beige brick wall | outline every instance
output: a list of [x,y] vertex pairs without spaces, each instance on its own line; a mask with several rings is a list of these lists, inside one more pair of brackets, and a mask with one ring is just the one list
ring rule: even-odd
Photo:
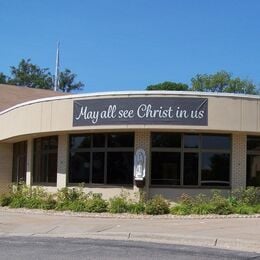
[[150,152],[150,132],[146,130],[142,130],[144,131],[139,131],[135,132],[135,151],[139,149],[143,149],[145,151],[146,155],[146,168],[145,187],[142,189],[138,188],[135,186],[134,188],[136,192],[141,191],[145,192],[145,193],[149,198],[149,194],[150,172],[150,166],[149,162]]
[[231,173],[232,171],[231,177],[231,181],[232,189],[234,189],[242,187],[246,187],[246,155],[247,151],[246,140],[247,138],[245,134],[233,134],[232,137],[232,162]]
[[0,143],[0,194],[4,193],[9,191],[9,187],[12,181],[12,152],[13,148],[12,144],[6,144],[2,143],[1,145]]
[[57,188],[61,188],[66,187],[67,180],[68,166],[68,148],[69,150],[68,143],[68,135],[64,134],[58,136],[58,157],[57,164],[58,162],[57,169]]

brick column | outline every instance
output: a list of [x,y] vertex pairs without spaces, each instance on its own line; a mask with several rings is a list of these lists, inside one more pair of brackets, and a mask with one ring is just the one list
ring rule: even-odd
[[26,185],[31,186],[33,181],[33,141],[32,139],[28,139],[27,142],[27,156],[26,173]]
[[247,152],[246,139],[247,139],[245,134],[233,134],[232,137],[232,174],[231,179],[232,189],[238,189],[236,188],[246,187],[246,166]]
[[135,153],[138,149],[142,149],[145,151],[146,155],[146,168],[145,187],[143,188],[139,188],[134,185],[134,190],[137,192],[141,191],[145,192],[147,198],[148,196],[149,198],[149,192],[150,174],[150,132],[146,130],[142,130],[144,131],[139,131],[135,132]]
[[12,158],[13,158],[12,154],[13,146],[12,144],[3,143],[1,144],[0,145],[0,194],[3,193],[5,193],[9,191],[9,186],[12,182]]
[[66,187],[67,183],[68,162],[68,135],[64,134],[58,136],[58,150],[57,169],[57,188],[61,188]]

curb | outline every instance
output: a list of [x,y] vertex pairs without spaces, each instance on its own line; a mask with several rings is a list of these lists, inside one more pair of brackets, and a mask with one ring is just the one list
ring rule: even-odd
[[105,218],[128,219],[181,219],[186,220],[195,219],[223,219],[246,218],[260,218],[260,214],[244,215],[240,214],[220,215],[211,214],[203,215],[174,215],[170,214],[162,215],[151,215],[123,213],[114,214],[112,213],[96,213],[80,212],[64,211],[46,210],[36,209],[18,208],[0,207],[0,214],[8,213],[23,214],[45,215],[62,216],[76,217],[89,218]]

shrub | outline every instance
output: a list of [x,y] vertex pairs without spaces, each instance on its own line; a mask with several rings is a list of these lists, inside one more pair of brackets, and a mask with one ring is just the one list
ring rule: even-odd
[[121,195],[113,197],[109,201],[109,212],[114,213],[124,213],[128,211],[128,203],[127,198]]
[[0,196],[0,206],[5,207],[3,206],[8,206],[10,204],[11,200],[10,196],[5,194],[4,194]]
[[57,198],[57,202],[56,209],[59,210],[65,210],[80,211],[84,211],[85,205],[85,200],[87,195],[83,192],[83,187],[74,188],[70,188],[66,187],[59,190],[58,189]]
[[240,205],[239,205],[234,209],[235,213],[240,214],[249,214],[258,213],[256,212],[255,211],[255,210],[253,206],[245,205],[246,204],[242,204]]
[[191,208],[190,206],[183,203],[179,204],[177,204],[170,208],[170,213],[174,215],[187,215],[191,214]]
[[234,212],[234,210],[230,202],[230,200],[221,195],[221,193],[217,191],[213,191],[213,194],[211,199],[208,204],[212,206],[212,213],[222,215],[226,215],[230,214]]
[[108,203],[108,202],[103,199],[102,198],[102,194],[96,193],[97,194],[93,193],[88,198],[86,202],[86,211],[89,212],[94,212],[98,213],[105,212],[107,211]]
[[160,195],[156,195],[155,197],[147,201],[145,209],[145,213],[147,214],[154,215],[168,214],[170,211],[170,205],[168,201]]
[[243,188],[235,190],[236,191],[231,192],[231,196],[235,201],[236,199],[237,204],[241,204],[254,205],[260,204],[260,188],[258,187],[248,187],[244,189]]
[[145,212],[145,203],[141,201],[137,202],[135,202],[129,203],[128,208],[128,212],[134,214],[141,214]]

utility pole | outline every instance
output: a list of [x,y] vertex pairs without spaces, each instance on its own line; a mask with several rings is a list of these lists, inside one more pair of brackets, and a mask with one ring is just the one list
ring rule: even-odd
[[56,59],[55,72],[54,87],[54,91],[58,91],[59,89],[59,66],[60,66],[59,62],[60,64],[59,59],[59,53],[60,43],[59,40],[57,44]]

